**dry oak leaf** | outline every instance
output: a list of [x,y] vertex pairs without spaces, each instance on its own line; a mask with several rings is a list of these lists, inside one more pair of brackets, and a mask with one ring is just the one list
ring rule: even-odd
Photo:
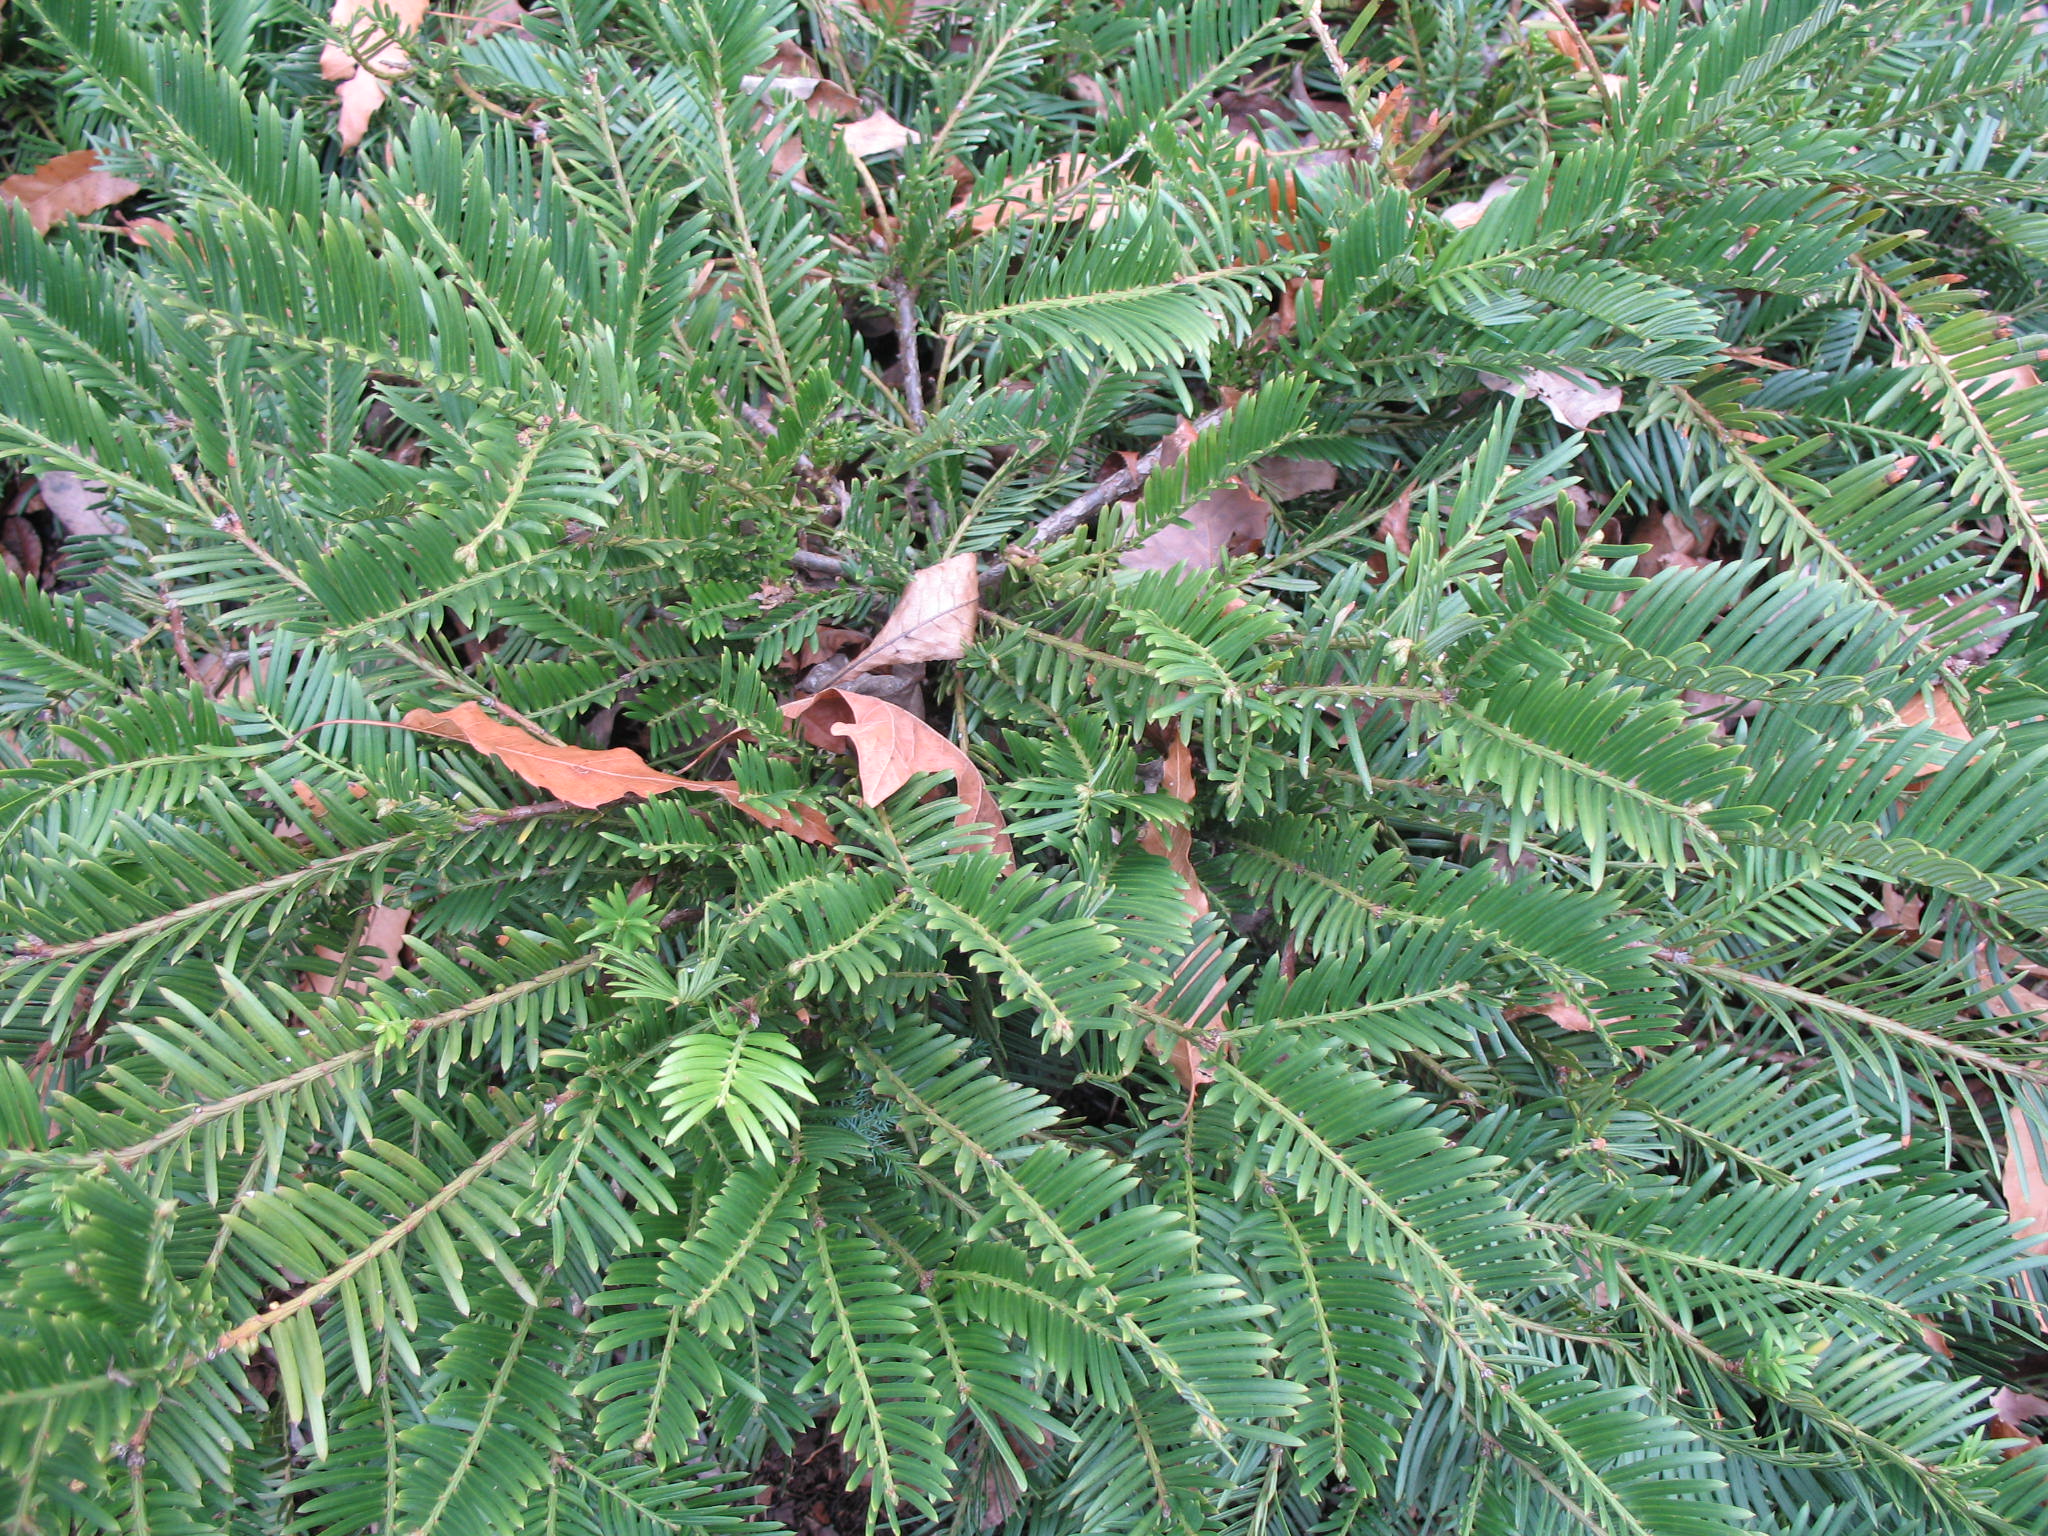
[[991,827],[987,846],[1009,865],[1012,861],[1011,843],[1000,812],[981,772],[959,747],[911,713],[878,697],[831,688],[781,706],[784,716],[794,722],[805,740],[826,751],[854,753],[862,797],[871,807],[881,805],[920,772],[952,775],[965,808],[955,825]]
[[523,729],[490,719],[478,703],[466,702],[444,713],[415,708],[402,718],[400,726],[463,743],[498,759],[521,779],[571,805],[595,809],[632,794],[647,798],[673,789],[712,793],[759,823],[811,842],[832,843],[835,839],[828,822],[814,807],[802,807],[795,813],[768,812],[748,802],[735,780],[703,781],[678,777],[655,770],[637,753],[624,747],[599,751],[543,742]]
[[96,151],[80,150],[60,155],[29,172],[13,175],[0,182],[0,195],[19,203],[26,210],[36,233],[45,234],[64,217],[88,215],[119,202],[141,189],[140,184],[102,169]]
[[962,657],[972,640],[979,612],[979,583],[974,554],[962,553],[915,572],[883,627],[870,644],[855,657],[836,681],[843,683],[863,673],[907,663],[952,660]]
[[336,94],[341,109],[337,129],[342,149],[351,151],[361,142],[373,114],[388,96],[389,83],[410,72],[411,62],[403,41],[417,33],[427,14],[429,0],[336,0],[328,19],[344,41],[328,42],[320,56],[321,75],[337,83]]
[[[367,993],[369,980],[388,981],[398,970],[405,935],[413,915],[411,909],[372,905],[366,912],[352,949],[359,955],[367,951],[376,952],[368,976],[344,981],[342,971],[324,975],[305,973],[309,991],[330,997],[345,987],[350,992]],[[315,946],[314,953],[339,965],[346,957],[325,946]]]
[[1227,556],[1254,552],[1262,547],[1274,513],[1273,504],[1235,482],[1190,505],[1179,520],[1155,531],[1136,547],[1119,555],[1119,566],[1128,570],[1213,569]]
[[1522,398],[1538,398],[1561,424],[1578,431],[1586,428],[1599,417],[1620,408],[1623,394],[1618,386],[1602,385],[1575,371],[1527,370],[1514,378],[1481,372],[1478,380],[1488,388]]

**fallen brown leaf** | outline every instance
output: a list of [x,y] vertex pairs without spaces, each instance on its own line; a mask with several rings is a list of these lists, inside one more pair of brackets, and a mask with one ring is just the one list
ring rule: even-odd
[[797,651],[785,657],[781,664],[785,669],[808,669],[823,661],[866,644],[870,638],[866,632],[837,626],[820,626],[812,640]]
[[962,553],[915,572],[883,627],[870,644],[854,658],[837,680],[842,683],[865,672],[908,663],[959,659],[972,641],[979,612],[979,582],[974,554]]
[[[368,974],[344,981],[342,972],[327,974],[306,973],[307,990],[330,997],[342,989],[357,993],[367,993],[369,980],[388,980],[396,973],[401,961],[404,938],[413,915],[410,909],[373,905],[367,909],[353,945],[356,955],[375,952]],[[315,946],[314,954],[340,964],[347,957],[325,946]],[[295,790],[303,781],[295,781]]]
[[496,758],[526,782],[570,804],[595,809],[633,794],[645,798],[676,789],[712,793],[759,823],[811,842],[830,843],[835,839],[829,824],[816,808],[805,806],[793,814],[767,811],[749,803],[735,780],[702,781],[678,777],[655,770],[637,753],[624,747],[600,751],[543,742],[523,729],[490,719],[478,703],[466,702],[444,713],[415,708],[401,719],[402,727],[457,741]]
[[1596,1028],[1599,1019],[1574,1003],[1562,993],[1554,991],[1546,994],[1544,1001],[1536,1006],[1512,1008],[1505,1011],[1504,1017],[1510,1019],[1539,1016],[1546,1017],[1563,1029],[1576,1032],[1590,1031]]
[[1274,512],[1272,504],[1235,481],[1188,507],[1177,522],[1158,529],[1137,546],[1119,555],[1119,566],[1129,570],[1214,569],[1227,556],[1255,552],[1262,546]]
[[1259,461],[1253,466],[1266,492],[1276,501],[1289,501],[1307,494],[1332,490],[1337,485],[1337,470],[1329,461],[1315,458],[1270,457]]
[[863,798],[871,807],[884,803],[918,773],[939,773],[954,777],[965,808],[955,824],[991,827],[987,847],[1011,863],[1011,844],[1000,812],[982,774],[961,749],[908,711],[877,697],[831,688],[781,706],[783,715],[795,723],[804,739],[823,750],[854,753]]
[[2041,1138],[2022,1107],[2008,1112],[2008,1144],[2002,1171],[2002,1189],[2012,1222],[2022,1230],[2016,1235],[2029,1240],[2029,1250],[2037,1254],[2048,1253],[2048,1162],[2044,1162]]
[[1647,578],[1664,568],[1694,568],[1712,563],[1701,554],[1719,530],[1712,518],[1698,517],[1699,533],[1695,532],[1677,512],[1665,511],[1640,518],[1626,540],[1629,544],[1650,546],[1646,553],[1637,557],[1634,574]]
[[49,471],[41,477],[38,488],[42,501],[68,536],[83,537],[115,535],[125,530],[122,521],[106,510],[106,485],[102,482],[85,480],[70,471]]
[[387,97],[390,83],[410,72],[412,64],[403,42],[417,33],[428,11],[428,0],[335,0],[329,21],[342,40],[329,42],[320,53],[321,76],[335,82],[340,111],[337,132],[343,150],[354,150],[365,134],[371,117]]
[[971,229],[984,234],[1019,218],[1044,217],[1056,222],[1084,220],[1091,229],[1106,223],[1123,204],[1123,195],[1096,177],[1101,168],[1082,154],[1063,153],[1030,168],[1003,186],[992,200],[970,210],[964,203],[952,211],[967,214]]
[[1953,1351],[1946,1336],[1941,1331],[1932,1318],[1924,1314],[1913,1314],[1915,1322],[1919,1324],[1923,1344],[1931,1353],[1946,1359],[1953,1359]]
[[19,203],[26,210],[36,232],[46,234],[62,218],[88,215],[119,202],[140,190],[140,184],[102,169],[96,151],[78,150],[57,156],[32,171],[0,179],[0,195]]
[[1415,486],[1410,483],[1394,500],[1380,516],[1380,529],[1382,536],[1389,546],[1404,556],[1412,551],[1413,537],[1411,525],[1412,499]]
[[1977,1008],[1986,1017],[2048,1016],[2048,997],[2019,984],[2008,975],[2003,980],[1995,973],[1986,953],[1987,946],[1981,946],[1971,954],[1976,983],[1986,993],[1977,1000]]
[[[1220,1006],[1228,978],[1220,976],[1195,1010],[1191,1032],[1175,1035],[1169,1045],[1155,1029],[1150,1040],[1154,1051],[1163,1057],[1190,1098],[1200,1086],[1214,1081],[1215,1073],[1205,1062],[1225,1043],[1228,1013]],[[1167,860],[1181,880],[1183,898],[1196,920],[1213,910],[1192,864],[1192,831],[1185,826],[1148,821],[1139,833],[1140,847]],[[1196,787],[1191,750],[1175,728],[1169,726],[1159,791],[1185,803],[1193,802]],[[1176,982],[1191,967],[1209,958],[1199,949],[1187,956],[1174,972]],[[1152,1000],[1155,1007],[1167,988]]]
[[472,7],[470,25],[465,34],[466,41],[475,42],[501,31],[511,31],[518,36],[531,36],[524,25],[529,13],[520,0],[481,0]]
[[1479,381],[1490,389],[1522,398],[1540,399],[1558,422],[1575,430],[1585,430],[1596,418],[1620,408],[1623,394],[1618,386],[1602,385],[1574,371],[1525,370],[1518,379],[1481,372]]
[[1494,181],[1483,191],[1478,199],[1451,204],[1442,210],[1440,216],[1455,228],[1463,230],[1477,223],[1487,207],[1500,198],[1515,190],[1522,182],[1513,178],[1502,178]]
[[877,155],[901,150],[920,136],[886,112],[878,110],[859,120],[845,124],[840,130],[842,140],[850,154],[863,159]]
[[1972,740],[1974,734],[1961,716],[1946,688],[1937,684],[1930,689],[1933,699],[1931,710],[1926,696],[1917,694],[1899,708],[1900,725],[1909,727],[1931,722],[1938,733],[1963,743]]
[[2012,1431],[2009,1437],[2019,1437],[2023,1432],[2017,1427],[2029,1420],[2048,1418],[2048,1400],[2031,1393],[2020,1392],[2001,1386],[1991,1394],[1991,1406],[1995,1419]]
[[1880,910],[1870,915],[1868,919],[1874,932],[1892,931],[1916,937],[1920,931],[1924,903],[1922,899],[1908,895],[1889,883],[1880,886]]

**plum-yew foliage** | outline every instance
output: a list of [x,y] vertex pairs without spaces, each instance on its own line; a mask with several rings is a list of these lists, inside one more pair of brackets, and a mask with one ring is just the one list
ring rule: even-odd
[[[1993,1424],[1991,1389],[2026,1382],[2038,1260],[1999,1195],[2043,1203],[2039,963],[2048,957],[2048,645],[2030,607],[2048,569],[2048,397],[2033,375],[2048,237],[2042,24],[2017,0],[1370,1],[1362,12],[1287,0],[566,0],[388,21],[367,137],[343,152],[316,53],[377,36],[272,0],[23,0],[56,150],[88,147],[141,194],[43,236],[18,209],[0,221],[0,455],[103,485],[106,526],[0,592],[1,918],[0,1511],[13,1531],[626,1536],[769,1525],[749,1486],[765,1452],[826,1421],[881,1523],[916,1531],[1895,1536],[2044,1530],[2048,1455]],[[981,618],[966,651],[862,678],[980,771],[1012,843],[993,847],[954,768],[881,797],[781,712],[886,615],[916,571],[973,556]],[[545,746],[631,750],[695,788],[584,808],[533,789],[515,763],[396,723],[469,703]],[[1134,555],[1193,510],[1221,532],[1174,569]]]

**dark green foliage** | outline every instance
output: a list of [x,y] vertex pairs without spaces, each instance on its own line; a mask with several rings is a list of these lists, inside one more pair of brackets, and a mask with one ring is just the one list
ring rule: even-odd
[[[104,482],[124,533],[68,539],[44,582],[0,580],[0,927],[0,1451],[9,1531],[614,1536],[769,1527],[749,1481],[767,1451],[828,1423],[881,1522],[920,1532],[2010,1536],[2048,1529],[2048,1453],[1993,1439],[1988,1392],[2034,1371],[2039,1260],[2012,1231],[1998,1183],[2045,1114],[2030,967],[2048,961],[2048,648],[2027,608],[2048,569],[2048,396],[2032,377],[2048,232],[2042,33],[2016,2],[1743,0],[1535,11],[1490,0],[1397,0],[1359,14],[1263,0],[865,8],[762,0],[561,0],[495,32],[437,12],[357,154],[336,151],[304,8],[38,0],[8,13],[50,60],[0,144],[99,148],[165,224],[141,240],[0,213],[0,455]],[[1014,866],[958,817],[957,781],[922,774],[880,805],[782,719],[821,629],[876,628],[914,572],[965,552],[985,573],[977,642],[915,681],[927,719],[983,771],[1016,846]],[[393,725],[466,702],[571,747],[630,747],[677,776],[732,779],[763,813],[829,819],[832,843],[802,843],[698,789],[592,810],[550,802],[495,759]],[[1163,573],[1117,560],[1207,497],[1280,481],[1291,457],[1333,470],[1237,554]],[[786,40],[917,138],[860,161],[768,73]],[[1116,509],[1043,522],[1181,417],[1206,428]],[[1499,388],[1542,369],[1621,396],[1583,429]],[[411,914],[403,952],[379,964],[371,908]],[[1207,911],[1159,850],[1182,828]],[[1188,748],[1192,802],[1161,775]]]

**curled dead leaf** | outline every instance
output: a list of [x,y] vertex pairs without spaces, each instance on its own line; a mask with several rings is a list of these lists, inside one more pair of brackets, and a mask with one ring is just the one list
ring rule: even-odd
[[1540,1016],[1548,1018],[1560,1028],[1568,1031],[1581,1032],[1594,1030],[1601,1021],[1597,1015],[1588,1012],[1560,991],[1547,992],[1543,1001],[1535,1006],[1511,1008],[1505,1011],[1504,1017],[1510,1019]]
[[1694,568],[1713,563],[1701,554],[1718,532],[1718,524],[1711,518],[1700,516],[1695,519],[1697,531],[1678,512],[1664,511],[1640,519],[1629,534],[1627,543],[1649,546],[1648,550],[1637,558],[1634,575],[1648,577],[1665,568]]
[[831,688],[781,706],[783,715],[794,723],[805,740],[824,750],[854,755],[863,799],[870,805],[881,805],[919,773],[937,773],[952,776],[965,807],[956,824],[991,828],[986,846],[1011,864],[1011,846],[1003,818],[981,772],[958,746],[908,711],[881,698]]
[[1620,408],[1623,394],[1618,386],[1603,385],[1575,371],[1524,370],[1518,379],[1483,372],[1478,375],[1480,382],[1490,389],[1522,398],[1540,399],[1558,422],[1575,430],[1583,430],[1599,417]]
[[830,843],[835,840],[829,823],[817,809],[805,805],[793,813],[772,812],[748,801],[735,780],[704,781],[677,777],[652,768],[638,753],[624,747],[600,751],[544,742],[523,729],[491,719],[477,703],[466,702],[444,713],[414,708],[399,723],[405,728],[457,741],[495,758],[526,782],[571,805],[594,809],[633,795],[645,798],[677,789],[714,794],[755,821],[810,842]]
[[871,643],[854,658],[837,680],[843,683],[863,673],[900,664],[959,659],[972,641],[979,612],[979,582],[974,554],[961,553],[914,573],[883,627]]
[[37,234],[46,234],[60,219],[86,216],[117,203],[140,190],[140,184],[102,169],[96,151],[80,150],[56,156],[35,169],[0,180],[0,195],[24,207]]

